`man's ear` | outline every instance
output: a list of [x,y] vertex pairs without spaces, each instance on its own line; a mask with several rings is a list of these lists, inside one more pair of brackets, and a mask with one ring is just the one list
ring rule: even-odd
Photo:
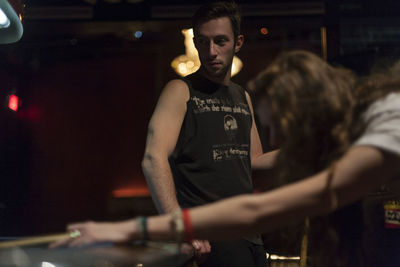
[[239,52],[243,44],[244,40],[244,36],[242,35],[238,35],[235,45],[235,53]]

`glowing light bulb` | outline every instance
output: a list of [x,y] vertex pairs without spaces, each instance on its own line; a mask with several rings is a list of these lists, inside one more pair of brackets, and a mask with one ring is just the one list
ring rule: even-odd
[[10,23],[10,21],[6,15],[3,11],[4,10],[0,9],[0,28],[5,28],[9,27]]

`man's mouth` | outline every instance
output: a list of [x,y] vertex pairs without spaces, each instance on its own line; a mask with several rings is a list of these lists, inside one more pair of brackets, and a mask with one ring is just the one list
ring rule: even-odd
[[220,62],[209,62],[209,65],[213,67],[216,67],[222,65],[222,63]]

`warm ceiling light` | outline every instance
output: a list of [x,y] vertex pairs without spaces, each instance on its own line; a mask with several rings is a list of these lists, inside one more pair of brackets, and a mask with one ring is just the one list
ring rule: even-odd
[[[177,57],[173,59],[170,66],[174,69],[177,74],[183,77],[193,73],[199,69],[201,64],[199,58],[197,49],[195,47],[193,40],[194,35],[192,27],[189,29],[183,29],[182,32],[184,36],[185,54]],[[232,70],[231,75],[233,76],[237,74],[241,69],[243,65],[242,61],[237,57],[235,56],[233,60],[232,66]]]
[[233,76],[237,74],[242,69],[243,65],[242,61],[238,58],[239,57],[234,56],[232,66],[231,75]]

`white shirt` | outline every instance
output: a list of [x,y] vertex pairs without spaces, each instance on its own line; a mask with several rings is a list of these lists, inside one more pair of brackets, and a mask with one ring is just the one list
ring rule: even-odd
[[397,93],[391,93],[384,97],[374,102],[366,111],[363,115],[367,126],[365,131],[353,145],[367,145],[376,147],[385,151],[400,155],[400,93],[396,92]]

